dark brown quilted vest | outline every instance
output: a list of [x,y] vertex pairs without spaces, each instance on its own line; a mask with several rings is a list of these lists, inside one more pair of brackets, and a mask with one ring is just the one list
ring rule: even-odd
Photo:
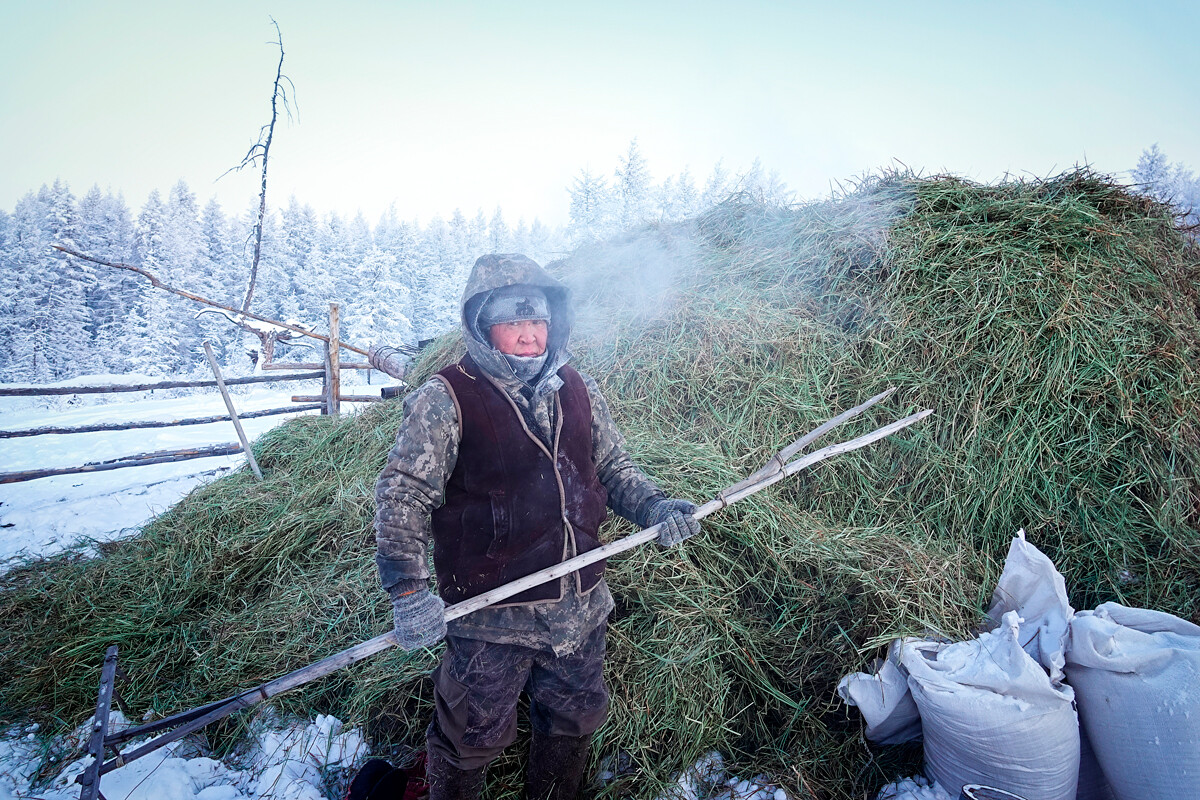
[[[567,537],[573,535],[576,554],[599,547],[598,530],[607,515],[607,492],[597,477],[591,457],[591,407],[585,384],[575,370],[565,365],[558,373],[565,385],[557,393],[556,432],[549,447],[530,431],[513,401],[494,385],[468,357],[438,373],[452,391],[458,411],[462,433],[456,465],[447,483],[444,504],[432,513],[434,557],[439,593],[448,604],[456,603],[565,560]],[[560,580],[554,580],[525,591],[497,605],[512,605],[561,599]],[[590,591],[600,580],[606,562],[600,561],[576,572],[580,592]]]

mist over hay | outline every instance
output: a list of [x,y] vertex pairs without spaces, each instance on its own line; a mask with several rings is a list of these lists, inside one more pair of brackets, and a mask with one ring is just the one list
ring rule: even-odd
[[[594,758],[619,768],[603,796],[654,797],[671,775],[711,749],[721,750],[740,774],[766,773],[799,797],[856,798],[919,768],[919,748],[869,748],[859,722],[833,695],[837,678],[866,664],[892,636],[925,631],[965,637],[979,621],[1010,539],[1019,527],[1056,562],[1078,609],[1109,600],[1165,610],[1200,623],[1200,300],[1200,251],[1175,225],[1169,209],[1084,170],[1051,179],[980,186],[953,178],[875,177],[827,203],[775,208],[736,197],[694,221],[651,228],[586,247],[551,268],[574,288],[579,308],[577,364],[598,379],[635,458],[669,493],[701,501],[758,468],[777,449],[828,418],[893,385],[897,394],[824,442],[856,435],[926,406],[937,413],[896,437],[828,462],[704,521],[702,534],[675,551],[642,548],[610,561],[608,579],[617,599],[608,641],[612,715],[595,742]],[[305,418],[274,429],[255,444],[264,484],[241,472],[196,491],[132,540],[103,546],[103,559],[54,558],[3,577],[5,651],[0,706],[63,726],[88,716],[104,646],[117,642],[131,679],[123,694],[135,709],[171,713],[275,676],[387,630],[390,610],[374,576],[371,490],[399,422],[399,403],[386,403],[346,419]],[[389,652],[284,699],[283,705],[364,723],[376,743],[419,745],[429,713],[431,654]],[[490,797],[518,797],[523,753],[518,745],[490,773]],[[418,382],[461,352],[455,335],[430,348],[414,372]],[[604,528],[609,539],[632,530],[616,519]]]

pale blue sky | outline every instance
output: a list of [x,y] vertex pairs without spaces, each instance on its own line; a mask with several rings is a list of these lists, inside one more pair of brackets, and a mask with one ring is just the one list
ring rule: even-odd
[[211,0],[201,3],[0,0],[0,208],[10,210],[22,194],[60,176],[80,195],[94,183],[122,191],[132,206],[183,177],[204,201],[215,194],[228,211],[248,207],[256,193],[256,175],[244,174],[212,182],[245,152],[265,119],[275,61],[269,15],[280,23],[299,102],[299,121],[279,126],[273,149],[271,199],[279,205],[292,193],[319,209],[352,214],[360,207],[372,223],[391,202],[404,217],[503,207],[510,222],[522,215],[562,223],[568,206],[565,188],[583,166],[608,174],[635,135],[657,180],[688,167],[700,183],[719,157],[733,170],[746,169],[757,156],[803,197],[820,196],[836,181],[897,161],[928,172],[946,170],[984,181],[1010,173],[1046,175],[1086,160],[1102,171],[1128,171],[1144,147],[1157,142],[1170,158],[1200,167],[1200,3],[859,2],[846,4],[787,2],[273,2]]

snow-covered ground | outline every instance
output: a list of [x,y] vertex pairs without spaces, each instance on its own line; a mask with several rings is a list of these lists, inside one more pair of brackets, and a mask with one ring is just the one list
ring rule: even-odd
[[[358,766],[369,755],[362,734],[330,716],[287,722],[273,718],[269,710],[258,717],[245,748],[222,761],[214,760],[183,740],[111,772],[101,780],[104,797],[115,800],[324,800],[331,789],[341,788],[335,777]],[[53,477],[0,486],[0,573],[26,557],[47,556],[80,543],[109,541],[130,535],[200,484],[242,466],[246,457],[237,455]],[[0,430],[22,430],[49,426],[75,427],[100,423],[197,418],[225,414],[224,402],[215,390],[162,390],[152,393],[65,396],[54,400],[0,397]],[[0,439],[0,472],[72,466],[142,453],[238,441],[231,422],[224,421],[200,425]],[[41,798],[63,800],[80,797],[75,779],[89,761],[78,757],[89,725],[85,723],[72,736],[47,739],[34,726],[0,729],[0,800]],[[713,752],[679,777],[677,787],[662,800],[786,800],[786,794],[763,779],[745,780],[726,774],[720,755]],[[274,385],[231,388],[238,413],[289,406],[293,390]],[[161,377],[96,375],[73,379],[56,385],[90,385],[157,382]],[[297,413],[243,420],[243,427],[251,440]],[[115,710],[110,731],[129,724]],[[313,394],[310,386],[297,393]]]
[[[320,800],[325,800],[329,787],[339,785],[338,772],[347,772],[367,757],[366,741],[357,729],[344,729],[339,719],[322,715],[310,722],[284,723],[265,714],[251,726],[249,741],[238,752],[222,761],[194,753],[195,747],[186,741],[176,742],[104,775],[100,787],[107,800]],[[86,738],[88,725],[83,725],[73,735],[49,742],[39,739],[35,727],[8,730],[0,740],[0,800],[16,799],[76,800],[81,788],[76,779],[90,763],[89,757],[78,758],[50,771],[51,779],[37,780],[37,768],[62,752],[73,758]],[[113,713],[109,729],[116,731],[129,725],[118,711]],[[124,751],[138,746],[132,742]]]
[[[366,757],[366,744],[358,730],[344,730],[337,719],[319,715],[314,721],[285,723],[264,715],[242,752],[221,762],[197,753],[187,743],[176,743],[104,776],[101,789],[108,799],[187,800],[234,800],[240,798],[315,800],[326,798],[331,769],[352,767]],[[190,492],[196,486],[243,465],[246,457],[237,455],[51,477],[0,486],[0,572],[24,557],[47,556],[83,541],[109,541],[136,533],[142,525]],[[216,390],[161,390],[151,393],[64,396],[60,398],[0,398],[0,429],[21,430],[50,426],[76,427],[101,423],[200,418],[225,414],[225,404]],[[231,422],[225,421],[199,425],[0,439],[0,472],[81,465],[146,452],[187,448],[238,441]],[[89,761],[85,757],[55,766],[57,758],[75,759],[82,745],[86,724],[72,736],[52,740],[41,736],[35,726],[0,731],[0,798],[78,798],[80,787],[73,781]],[[273,385],[230,388],[238,413],[288,407],[294,390]],[[53,385],[93,385],[153,383],[163,379],[137,375],[92,375]],[[280,423],[308,411],[243,420],[244,429],[251,440]],[[114,712],[112,731],[126,725],[119,712]],[[298,392],[313,393],[310,384]]]
[[[22,555],[49,555],[85,539],[107,541],[135,533],[139,527],[190,492],[199,483],[210,480],[246,463],[242,454],[95,472],[56,476],[0,486],[0,572]],[[231,421],[198,425],[72,434],[56,434],[0,439],[0,472],[74,466],[142,453],[238,442]],[[217,390],[162,390],[151,393],[70,396],[51,400],[0,397],[0,429],[19,430],[51,426],[76,427],[101,423],[202,418],[227,413]],[[293,390],[272,384],[231,388],[237,413],[288,407]],[[298,413],[242,420],[243,427],[251,440]],[[119,382],[107,375],[73,379],[74,385],[99,385]],[[144,376],[120,376],[126,382],[156,382]],[[300,393],[312,393],[311,384]]]

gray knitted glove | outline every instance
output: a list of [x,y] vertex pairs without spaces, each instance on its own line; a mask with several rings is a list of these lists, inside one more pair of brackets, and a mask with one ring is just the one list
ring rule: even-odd
[[693,503],[682,499],[663,498],[654,502],[650,507],[643,523],[644,527],[651,527],[656,524],[663,523],[657,539],[658,544],[663,547],[671,547],[696,534],[700,529],[699,521],[692,516],[697,508]]
[[444,638],[447,630],[444,618],[444,603],[426,587],[418,589],[411,593],[403,594],[403,584],[408,582],[402,582],[401,586],[393,587],[392,605],[396,639],[400,647],[407,650],[433,646]]

